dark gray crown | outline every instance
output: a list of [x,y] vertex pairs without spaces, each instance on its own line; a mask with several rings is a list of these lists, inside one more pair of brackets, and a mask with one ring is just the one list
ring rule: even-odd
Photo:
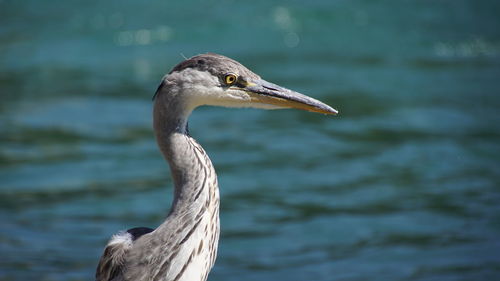
[[229,73],[233,73],[246,78],[250,78],[255,79],[259,77],[237,61],[221,55],[213,53],[206,53],[208,54],[203,54],[192,57],[180,63],[173,68],[169,73],[177,72],[189,68],[197,69],[197,70],[210,72],[212,75],[219,76]]

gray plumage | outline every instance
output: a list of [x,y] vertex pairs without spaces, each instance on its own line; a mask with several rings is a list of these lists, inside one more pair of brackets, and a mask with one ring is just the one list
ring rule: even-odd
[[235,107],[280,108],[294,108],[327,114],[337,114],[334,109],[316,100],[263,80],[238,62],[218,54],[206,54],[193,57],[178,64],[163,79],[154,97],[153,123],[158,145],[169,164],[174,186],[174,197],[171,209],[165,221],[156,229],[136,228],[114,235],[108,243],[99,262],[96,273],[96,281],[205,281],[216,259],[219,234],[219,192],[215,170],[205,151],[188,133],[187,121],[192,110],[201,105],[209,105]]

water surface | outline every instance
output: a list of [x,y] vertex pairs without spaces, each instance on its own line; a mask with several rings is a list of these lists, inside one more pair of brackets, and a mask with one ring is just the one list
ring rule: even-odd
[[0,1],[0,223],[0,280],[92,280],[97,261],[108,238],[117,231],[137,226],[157,227],[169,210],[172,190],[168,169],[155,144],[151,124],[151,98],[163,74],[184,58],[200,53],[217,52],[237,59],[266,79],[323,100],[342,112],[337,118],[293,110],[267,111],[247,109],[199,108],[190,119],[190,132],[206,148],[219,174],[222,231],[218,259],[208,280],[500,280],[500,113],[500,5],[495,1],[351,1],[263,1],[243,3],[235,1],[50,1],[5,1]]

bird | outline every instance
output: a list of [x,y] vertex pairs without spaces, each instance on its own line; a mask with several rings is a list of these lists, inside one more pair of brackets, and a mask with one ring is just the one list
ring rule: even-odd
[[225,56],[213,53],[207,53],[194,56],[179,63],[163,78],[153,98],[153,126],[158,147],[169,165],[173,184],[173,199],[170,211],[163,222],[155,229],[144,227],[138,227],[117,233],[109,240],[99,261],[96,272],[96,281],[205,281],[216,260],[220,230],[219,211],[220,199],[216,172],[212,163],[204,149],[190,134],[188,128],[188,118],[194,109],[204,105],[228,107],[248,107],[266,109],[292,108],[330,115],[338,114],[337,110],[318,100],[266,81],[238,62]]

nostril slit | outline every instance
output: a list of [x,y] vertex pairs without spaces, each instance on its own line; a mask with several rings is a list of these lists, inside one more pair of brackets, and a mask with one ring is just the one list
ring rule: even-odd
[[278,91],[278,89],[266,86],[263,86],[264,88],[270,90],[274,91]]

